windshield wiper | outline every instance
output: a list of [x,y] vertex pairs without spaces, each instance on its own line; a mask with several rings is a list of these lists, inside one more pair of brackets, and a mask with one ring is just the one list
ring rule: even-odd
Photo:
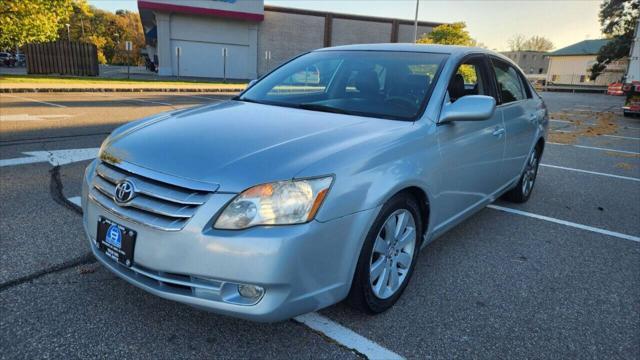
[[346,110],[326,105],[319,104],[315,103],[303,103],[295,106],[296,107],[301,109],[326,112],[344,114],[350,115],[352,113]]

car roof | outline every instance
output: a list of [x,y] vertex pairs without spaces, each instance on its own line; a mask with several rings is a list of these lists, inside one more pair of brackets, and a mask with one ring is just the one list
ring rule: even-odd
[[407,43],[378,43],[374,44],[359,44],[338,46],[323,48],[316,51],[347,50],[376,51],[398,51],[417,52],[438,53],[454,55],[460,55],[472,52],[478,52],[495,54],[494,52],[483,48],[451,45],[421,44]]
[[404,43],[377,43],[373,44],[359,44],[338,46],[323,48],[314,51],[333,51],[337,50],[352,51],[358,50],[361,51],[391,51],[414,52],[435,53],[451,55],[452,59],[459,59],[470,53],[481,53],[494,56],[503,60],[513,65],[517,66],[513,61],[504,55],[488,49],[478,47],[474,47],[451,45],[423,44]]

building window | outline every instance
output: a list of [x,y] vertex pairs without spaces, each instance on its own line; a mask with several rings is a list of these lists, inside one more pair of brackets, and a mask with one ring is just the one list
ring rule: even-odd
[[538,70],[538,74],[542,74],[543,72],[543,68],[539,68]]
[[559,76],[555,74],[553,75],[552,76],[552,80],[553,82],[557,81],[558,77]]
[[583,83],[585,82],[586,77],[585,75],[581,75],[580,78],[580,82]]
[[522,58],[523,60],[526,59],[527,55],[526,54],[522,54]]

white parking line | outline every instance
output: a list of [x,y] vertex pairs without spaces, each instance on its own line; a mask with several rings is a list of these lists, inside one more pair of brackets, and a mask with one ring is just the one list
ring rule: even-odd
[[604,135],[599,135],[601,136],[615,138],[625,139],[632,140],[640,140],[640,138],[638,137],[621,136],[617,135],[612,135],[602,134]]
[[563,120],[555,119],[551,119],[548,121],[554,122],[569,123],[571,123],[571,121]]
[[67,106],[44,101],[37,100],[29,98],[19,96],[4,94],[2,95],[5,96],[19,99],[29,101],[43,104],[55,107],[64,108],[68,107]]
[[178,93],[173,94],[176,95],[193,98],[200,99],[202,99],[214,102],[218,102],[222,101],[222,100],[204,96],[194,95],[193,95]]
[[505,212],[524,216],[538,219],[572,227],[588,231],[610,236],[632,241],[640,242],[640,237],[635,236],[607,230],[563,220],[519,210],[500,206],[491,204],[486,207],[496,210]]
[[71,197],[66,199],[73,203],[79,206],[81,206],[81,197],[79,196],[74,196],[76,197]]
[[100,96],[112,98],[116,100],[125,101],[130,101],[137,102],[148,103],[166,106],[170,106],[173,107],[173,104],[162,102],[150,100],[139,99],[131,98],[127,98],[110,95],[104,94],[97,94],[95,95]]
[[547,144],[556,145],[566,146],[570,146],[579,148],[583,148],[587,149],[604,151],[611,152],[623,153],[625,154],[640,155],[640,152],[627,151],[607,148],[596,147],[581,145],[572,144],[568,144],[553,142],[547,142]]
[[546,164],[540,164],[540,166],[565,170],[596,175],[609,177],[621,179],[625,180],[636,181],[640,182],[640,178],[631,177],[611,174],[599,172],[585,170],[554,165]]
[[358,334],[329,319],[314,312],[298,316],[293,319],[305,325],[314,330],[319,332],[344,346],[354,350],[361,354],[365,355],[369,359],[403,359],[403,357]]
[[0,114],[0,122],[17,121],[33,121],[52,120],[63,119],[73,117],[73,115],[60,114],[52,115],[42,115],[20,114],[16,114],[6,115]]

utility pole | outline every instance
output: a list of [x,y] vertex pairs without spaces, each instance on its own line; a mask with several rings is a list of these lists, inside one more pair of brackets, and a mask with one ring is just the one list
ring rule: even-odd
[[66,23],[68,24],[65,24],[65,25],[67,29],[68,36],[68,40],[69,42],[71,41],[70,38],[70,24]]
[[414,43],[417,43],[418,25],[418,16],[419,4],[419,0],[416,0],[415,18],[414,25]]

